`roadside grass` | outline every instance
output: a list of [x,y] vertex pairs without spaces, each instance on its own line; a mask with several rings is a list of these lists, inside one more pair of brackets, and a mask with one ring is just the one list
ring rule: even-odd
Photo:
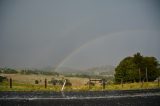
[[[61,91],[61,87],[63,86],[57,85],[47,85],[47,87],[46,89],[44,85],[32,84],[30,84],[14,82],[11,84],[13,85],[11,89],[9,86],[9,82],[7,81],[3,81],[5,82],[0,83],[0,91],[57,91],[55,92]],[[159,86],[158,88],[158,83],[156,82],[144,82],[142,87],[142,83],[127,83],[122,85],[120,84],[110,84],[106,85],[104,90],[126,90],[143,89],[149,89],[160,88]],[[76,86],[66,87],[65,86],[64,91],[101,91],[103,90],[101,85],[90,86],[90,90],[88,85],[84,85],[82,86]]]
[[159,88],[158,85],[158,83],[156,82],[146,82],[142,83],[144,84],[140,83],[134,82],[136,83],[126,83],[122,85],[123,84],[111,84],[106,86],[105,90],[127,90],[142,89],[146,89]]
[[[6,80],[6,81],[0,83],[0,91],[57,91],[55,92],[61,91],[62,86],[60,85],[53,85],[48,83],[47,86],[47,88],[45,88],[44,84],[44,80],[46,77],[47,81],[49,81],[53,78],[57,78],[60,79],[64,78],[65,79],[69,79],[72,84],[72,86],[70,87],[66,87],[65,86],[64,91],[101,91],[103,90],[101,84],[96,83],[95,86],[90,86],[90,90],[88,85],[86,85],[88,81],[88,79],[87,78],[69,77],[60,76],[60,77],[51,76],[41,75],[29,75],[11,74],[1,74],[2,76],[6,76],[8,79],[11,78],[13,79],[12,86],[12,88],[9,87],[9,81]],[[123,85],[121,84],[115,84],[113,82],[106,84],[104,91],[105,90],[126,90],[143,89],[149,89],[160,88],[160,85],[158,88],[158,82],[152,82],[136,83],[138,82],[132,83],[124,83]],[[41,83],[37,84],[35,84],[35,80],[41,80]]]
[[44,85],[29,84],[28,82],[28,84],[22,83],[13,82],[12,85],[13,85],[11,89],[9,85],[10,84],[6,81],[3,81],[5,82],[0,83],[0,91],[60,91],[61,87],[62,86],[59,86],[47,85],[47,87],[46,89]]

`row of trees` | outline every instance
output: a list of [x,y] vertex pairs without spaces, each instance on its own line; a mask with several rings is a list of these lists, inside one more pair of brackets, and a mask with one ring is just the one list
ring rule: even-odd
[[132,57],[127,57],[122,60],[116,68],[115,71],[115,82],[119,83],[123,80],[125,82],[133,82],[137,81],[136,82],[144,80],[142,81],[152,81],[156,79],[160,74],[160,66],[156,58],[154,57],[145,57],[140,54],[141,53],[137,53]]
[[20,74],[28,74],[26,75],[34,74],[39,75],[37,74],[46,75],[57,75],[58,77],[59,73],[52,71],[47,71],[43,70],[45,71],[41,70],[22,70],[21,69]]
[[14,69],[8,68],[0,68],[0,73],[11,74],[15,74],[19,72]]
[[22,70],[18,71],[14,69],[8,68],[0,68],[0,73],[9,74],[16,74],[17,73],[24,74],[28,75],[33,74],[39,75],[37,74],[46,75],[57,75],[58,77],[59,73],[52,71],[47,71],[43,70],[45,71],[41,70]]

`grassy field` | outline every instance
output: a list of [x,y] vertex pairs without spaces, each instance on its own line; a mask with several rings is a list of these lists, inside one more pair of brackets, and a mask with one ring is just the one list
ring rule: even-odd
[[[48,81],[52,79],[52,78],[61,79],[69,79],[72,84],[72,86],[70,87],[65,87],[64,91],[86,91],[90,90],[94,91],[98,90],[102,90],[102,86],[101,85],[97,83],[95,86],[91,86],[89,90],[89,88],[86,84],[88,80],[87,78],[68,77],[58,76],[60,77],[55,76],[41,75],[30,75],[12,74],[2,74],[0,75],[9,78],[7,79],[12,78],[13,80],[12,88],[9,87],[9,81],[5,81],[1,83],[0,84],[0,91],[60,91],[62,86],[58,85],[47,84],[47,88],[45,88],[44,83],[45,77]],[[111,83],[106,84],[106,86],[104,90],[123,90],[140,89],[145,89],[154,88],[158,88],[158,83],[156,82],[144,82],[143,84],[141,83],[126,83],[122,85],[123,84],[117,84]],[[35,84],[35,80],[37,80],[42,81],[38,84]]]

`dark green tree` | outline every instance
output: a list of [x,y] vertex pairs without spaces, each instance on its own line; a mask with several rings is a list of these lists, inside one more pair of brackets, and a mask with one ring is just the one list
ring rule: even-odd
[[158,66],[159,65],[157,59],[154,57],[144,57],[144,61],[145,65],[144,65],[147,71],[148,75],[148,80],[151,81],[155,80],[159,75],[159,71]]
[[137,66],[137,67],[141,69],[142,67],[143,69],[144,60],[143,62],[143,57],[139,52],[135,54],[134,53],[133,61]]
[[[141,80],[146,80],[146,69],[147,71],[147,75],[148,81],[152,81],[156,79],[159,75],[160,74],[159,69],[159,65],[157,59],[154,57],[143,57],[140,53],[136,53],[133,57],[127,57],[122,60],[116,68],[115,71],[115,81],[118,83],[122,82],[121,81],[122,78],[124,82],[134,82],[134,81],[138,82],[139,81],[139,74],[140,76],[141,76]],[[140,75],[139,73],[139,69],[140,71]]]
[[115,72],[116,72],[115,75],[115,81],[117,82],[121,82],[121,78],[124,82],[131,82],[138,81],[138,72],[136,64],[134,62],[132,57],[126,57],[126,58],[122,60],[118,66],[116,67]]

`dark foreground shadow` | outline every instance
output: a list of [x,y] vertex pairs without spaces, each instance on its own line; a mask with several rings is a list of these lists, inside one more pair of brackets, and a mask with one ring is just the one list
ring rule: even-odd
[[89,99],[32,99],[34,100],[26,99],[13,99],[7,100],[9,99],[0,100],[0,106],[160,106],[160,96],[151,96],[149,97],[136,97],[114,98],[105,98]]
[[110,91],[84,92],[65,92],[65,95],[60,94],[62,93],[54,92],[0,92],[0,106],[160,106],[160,90],[158,89],[154,89],[156,90],[143,90],[123,91]]

